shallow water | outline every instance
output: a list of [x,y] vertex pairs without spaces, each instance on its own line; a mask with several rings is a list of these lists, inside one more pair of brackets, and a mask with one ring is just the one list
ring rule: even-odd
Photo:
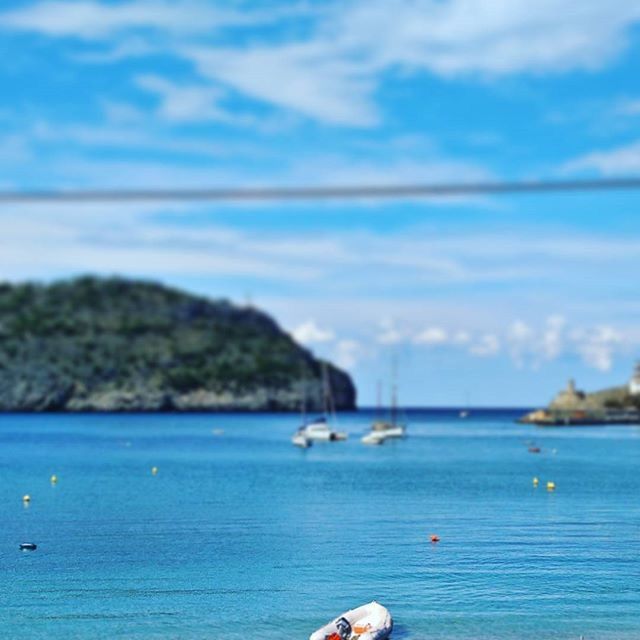
[[[289,442],[297,416],[186,415],[100,416],[0,416],[0,559],[4,584],[0,592],[0,638],[150,638],[301,639],[339,612],[375,598],[390,608],[396,622],[395,639],[549,639],[553,638],[628,639],[640,636],[640,428],[624,427],[542,430],[513,424],[513,412],[475,412],[465,421],[454,412],[410,412],[408,440],[367,448],[358,441],[372,415],[365,413],[340,416],[340,427],[351,432],[351,440],[297,451]],[[37,552],[19,552],[18,545],[26,540],[38,543]],[[540,455],[528,454],[526,441],[534,439],[543,448]],[[442,538],[436,546],[427,541],[431,532]],[[548,493],[546,480],[556,481],[557,491]],[[33,498],[28,509],[21,502],[26,492]],[[532,488],[532,476],[540,476],[540,487]],[[56,486],[48,481],[54,472],[60,478]]]

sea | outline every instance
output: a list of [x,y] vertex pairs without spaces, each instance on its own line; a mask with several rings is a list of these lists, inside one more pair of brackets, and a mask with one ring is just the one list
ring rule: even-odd
[[[406,411],[408,438],[372,448],[359,443],[375,414],[371,410],[338,415],[338,426],[349,433],[349,440],[298,450],[289,440],[300,419],[294,415],[191,414],[187,415],[1,415],[0,423],[0,639],[149,639],[300,640],[342,612],[375,599],[387,607],[395,620],[393,640],[549,640],[553,639],[624,640],[640,638],[640,427],[540,428],[514,423],[522,411],[473,409],[465,420],[453,409]],[[22,542],[36,542],[37,551],[19,551]]]

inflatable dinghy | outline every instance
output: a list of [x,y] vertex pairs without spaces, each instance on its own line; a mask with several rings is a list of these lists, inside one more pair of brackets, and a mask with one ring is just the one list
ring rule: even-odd
[[324,627],[311,634],[309,640],[388,640],[393,628],[393,622],[388,610],[377,602],[373,601],[367,604],[346,612]]

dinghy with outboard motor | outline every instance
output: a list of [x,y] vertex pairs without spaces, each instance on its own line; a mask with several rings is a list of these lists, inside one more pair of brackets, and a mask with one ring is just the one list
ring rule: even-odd
[[355,609],[348,611],[311,635],[309,640],[388,640],[393,628],[393,622],[388,610],[377,602],[373,601]]

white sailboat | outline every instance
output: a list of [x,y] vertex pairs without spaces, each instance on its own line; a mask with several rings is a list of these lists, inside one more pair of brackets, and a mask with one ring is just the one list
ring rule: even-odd
[[355,609],[349,610],[328,624],[311,634],[309,640],[387,640],[393,629],[393,621],[389,612],[386,608],[375,601],[373,601]]
[[[404,438],[406,435],[406,426],[398,421],[397,396],[397,388],[395,382],[392,386],[391,396],[390,419],[386,420],[379,418],[372,423],[370,432],[365,435],[360,441],[364,444],[372,445],[383,444],[387,439]],[[380,399],[380,392],[378,396]]]
[[460,418],[463,419],[467,418],[470,414],[469,403],[469,395],[468,391],[465,395],[465,404],[464,408],[460,410],[459,415]]
[[326,364],[323,364],[322,375],[324,411],[322,415],[310,421],[306,421],[306,396],[303,392],[303,422],[301,426],[295,433],[291,439],[294,445],[306,448],[314,442],[318,442],[341,441],[346,440],[348,436],[346,432],[340,432],[332,428],[330,423],[335,423],[335,408],[327,372]]

